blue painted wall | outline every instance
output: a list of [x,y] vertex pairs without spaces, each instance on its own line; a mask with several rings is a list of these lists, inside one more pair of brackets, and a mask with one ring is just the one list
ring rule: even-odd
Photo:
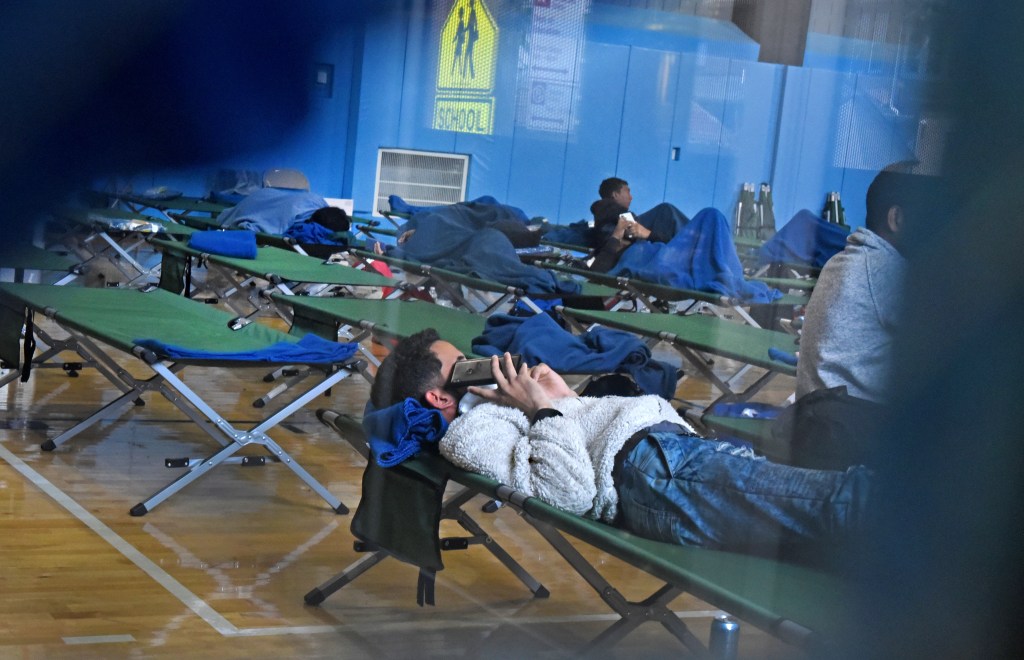
[[313,190],[329,197],[354,197],[358,211],[372,211],[377,150],[382,146],[471,154],[467,197],[489,194],[538,216],[565,223],[587,217],[600,179],[615,175],[630,181],[638,211],[668,200],[690,215],[711,204],[731,217],[742,182],[771,182],[779,224],[804,207],[820,212],[827,191],[840,191],[852,225],[862,224],[866,186],[880,167],[912,155],[917,118],[912,81],[899,80],[901,87],[894,96],[894,52],[867,44],[810,34],[804,68],[757,63],[758,46],[732,24],[696,17],[594,4],[582,27],[568,120],[556,130],[542,130],[525,120],[522,93],[530,56],[531,6],[512,0],[486,1],[501,30],[495,92],[494,132],[489,136],[436,130],[431,127],[440,27],[451,6],[450,0],[425,0],[397,8],[391,5],[353,24],[337,6],[324,11],[335,31],[317,49],[319,60],[335,66],[332,98],[314,98],[306,124],[272,148],[210,165],[204,172],[159,172],[136,176],[136,188],[165,184],[195,195],[204,192],[208,175],[218,167],[259,170],[292,166],[308,173]]

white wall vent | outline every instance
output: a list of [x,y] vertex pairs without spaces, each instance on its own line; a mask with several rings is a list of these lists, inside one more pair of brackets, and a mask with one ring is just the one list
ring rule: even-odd
[[457,203],[465,200],[469,161],[469,155],[390,148],[381,148],[378,152],[377,169],[375,183],[375,200],[374,215],[380,216],[380,210],[390,210],[388,196],[394,194],[399,196],[410,205],[427,206]]

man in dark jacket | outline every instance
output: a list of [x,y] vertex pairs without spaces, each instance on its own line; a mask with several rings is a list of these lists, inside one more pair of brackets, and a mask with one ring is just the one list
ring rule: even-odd
[[591,269],[603,272],[609,270],[616,262],[621,251],[637,240],[647,240],[655,242],[668,242],[682,226],[688,222],[688,218],[676,207],[668,203],[661,203],[644,213],[634,217],[630,210],[632,195],[628,183],[623,179],[612,177],[602,181],[598,189],[600,198],[590,206],[594,219],[594,227],[591,245],[597,248],[596,257]]

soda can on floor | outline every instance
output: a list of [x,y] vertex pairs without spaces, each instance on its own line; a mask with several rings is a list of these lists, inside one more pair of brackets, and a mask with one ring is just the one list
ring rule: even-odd
[[717,660],[733,660],[737,659],[740,630],[740,625],[737,620],[727,615],[719,615],[712,620],[709,641],[709,650],[711,657]]

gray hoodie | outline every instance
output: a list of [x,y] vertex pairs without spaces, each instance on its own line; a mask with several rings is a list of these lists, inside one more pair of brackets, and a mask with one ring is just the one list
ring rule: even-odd
[[845,249],[831,258],[822,270],[807,307],[800,343],[796,393],[798,398],[815,390],[845,385],[850,395],[878,402],[885,402],[894,332],[896,327],[905,272],[905,260],[889,242],[865,228],[859,228],[848,237]]

